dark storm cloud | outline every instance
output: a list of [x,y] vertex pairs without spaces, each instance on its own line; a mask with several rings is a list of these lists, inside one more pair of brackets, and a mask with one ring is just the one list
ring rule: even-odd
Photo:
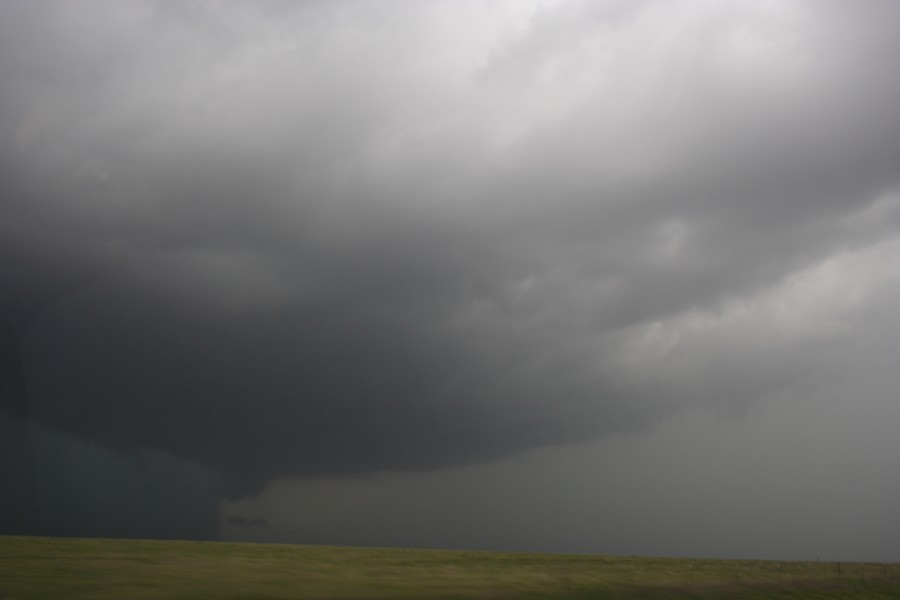
[[[844,306],[821,309],[851,324],[830,338],[773,316],[794,275],[814,272],[840,253],[890,244],[897,237],[900,141],[897,8],[888,2],[705,5],[691,2],[534,5],[313,3],[7,2],[2,7],[0,53],[3,203],[0,209],[0,260],[6,365],[23,362],[30,420],[120,450],[154,449],[226,474],[232,495],[257,492],[272,478],[456,465],[644,426],[692,404],[719,404],[736,411],[810,373],[868,317]],[[772,347],[751,334],[775,324],[786,331]],[[4,366],[5,389],[16,390],[16,367]]]
[[41,431],[27,422],[0,415],[0,471],[3,475],[3,493],[0,497],[0,532],[8,534],[155,538],[210,539],[216,536],[218,524],[217,512],[221,486],[215,475],[198,464],[179,460],[159,451],[147,450],[128,456],[113,453],[97,444],[60,434]]
[[266,519],[259,517],[245,517],[238,515],[231,515],[225,519],[225,524],[237,527],[249,527],[253,528],[258,527],[268,527],[269,523]]

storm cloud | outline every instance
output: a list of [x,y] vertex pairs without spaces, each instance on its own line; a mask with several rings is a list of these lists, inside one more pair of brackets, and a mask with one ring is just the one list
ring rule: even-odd
[[[900,6],[889,2],[297,2],[42,1],[0,5],[0,263],[5,411],[32,427],[129,457],[151,452],[209,472],[218,496],[236,499],[258,494],[272,481],[429,470],[476,465],[530,451],[648,430],[694,409],[739,417],[772,398],[815,397],[838,374],[871,360],[898,357],[900,278],[900,70]],[[892,387],[868,386],[869,395],[892,394]]]

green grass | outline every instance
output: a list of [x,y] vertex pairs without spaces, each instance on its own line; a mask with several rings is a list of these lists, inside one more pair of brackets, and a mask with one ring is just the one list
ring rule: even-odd
[[19,537],[0,537],[0,600],[59,598],[86,599],[342,599],[399,599],[406,598],[534,600],[628,598],[675,599],[752,598],[900,598],[900,564],[852,563],[838,563],[709,560],[402,549],[363,548],[234,543]]

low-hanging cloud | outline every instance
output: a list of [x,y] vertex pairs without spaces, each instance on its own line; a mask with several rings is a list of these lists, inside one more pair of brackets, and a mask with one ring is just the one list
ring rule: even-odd
[[892,59],[900,50],[898,9],[887,2],[843,3],[471,3],[170,3],[137,1],[5,3],[0,10],[1,257],[5,408],[40,425],[124,452],[152,449],[211,469],[229,481],[222,494],[254,494],[274,478],[424,469],[482,461],[529,449],[645,427],[689,406],[714,405],[738,414],[756,400],[883,347],[872,326],[897,294],[895,263],[900,213],[900,77]]

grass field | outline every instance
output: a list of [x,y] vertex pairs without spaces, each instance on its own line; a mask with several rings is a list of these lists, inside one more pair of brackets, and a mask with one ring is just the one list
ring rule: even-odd
[[900,564],[751,561],[593,556],[432,550],[362,548],[233,543],[18,537],[0,537],[0,600],[51,598],[94,599],[393,599],[408,598],[507,599],[700,598],[900,598]]

